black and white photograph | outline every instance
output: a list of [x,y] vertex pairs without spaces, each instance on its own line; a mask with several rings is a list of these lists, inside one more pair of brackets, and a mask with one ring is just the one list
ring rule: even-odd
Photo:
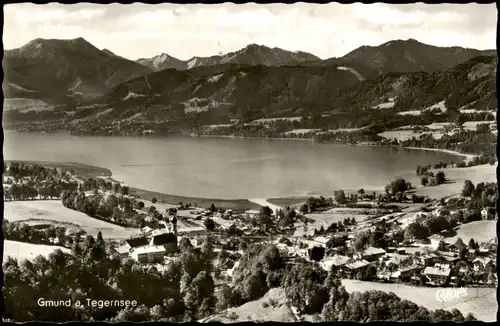
[[12,3],[3,5],[3,127],[2,322],[217,322],[456,322],[497,320],[497,135],[497,4],[353,3],[215,3],[109,4],[89,3]]

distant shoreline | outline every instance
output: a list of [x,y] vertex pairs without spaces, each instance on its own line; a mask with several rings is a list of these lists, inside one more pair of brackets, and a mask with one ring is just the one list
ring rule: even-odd
[[444,149],[432,148],[412,147],[402,147],[404,148],[414,150],[419,150],[432,151],[445,153],[460,156],[465,157],[465,163],[467,163],[473,159],[476,155],[470,154],[460,153],[460,152]]

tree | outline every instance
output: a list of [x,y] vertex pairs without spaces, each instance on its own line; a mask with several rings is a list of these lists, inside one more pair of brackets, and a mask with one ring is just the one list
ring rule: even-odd
[[122,188],[121,186],[120,193],[124,196],[129,195],[129,187],[127,186],[123,186]]
[[339,204],[345,204],[347,201],[345,193],[343,190],[339,190],[334,192],[335,201]]
[[464,197],[471,197],[475,189],[474,185],[470,180],[466,180],[464,183],[464,185],[461,194]]
[[272,216],[273,214],[272,210],[267,206],[262,206],[260,212],[261,215],[268,216]]
[[325,322],[330,322],[339,321],[344,318],[341,317],[346,306],[349,295],[339,279],[334,277],[334,273],[331,272],[328,276],[326,283],[326,288],[329,289],[329,300],[324,306],[322,311],[322,315]]
[[442,171],[438,171],[440,172],[437,172],[435,179],[436,180],[436,184],[438,185],[442,184],[446,182],[446,177],[444,172]]
[[217,299],[216,310],[218,311],[222,311],[230,307],[231,306],[231,302],[232,294],[231,289],[227,284],[223,284],[217,294]]
[[327,274],[317,263],[313,264],[305,262],[300,262],[292,267],[290,271],[286,275],[284,282],[285,293],[291,304],[293,306],[298,310],[300,314],[312,314],[320,312],[322,310],[323,306],[328,300],[328,292],[324,285],[324,283],[327,278]]
[[423,239],[428,237],[429,236],[428,231],[428,229],[417,222],[412,222],[414,223],[409,224],[406,229],[405,232],[405,239]]
[[469,242],[469,246],[468,244],[469,249],[475,249],[473,250],[479,249],[479,247],[477,243],[472,237]]
[[305,214],[309,212],[309,207],[308,205],[304,203],[305,204],[302,204],[299,210],[302,214]]
[[310,249],[310,259],[318,262],[322,260],[324,256],[325,252],[325,248],[316,246]]
[[243,239],[240,238],[239,243],[239,250],[242,251],[246,251],[248,247],[248,246],[247,242]]
[[358,190],[358,194],[362,196],[366,195],[365,194],[365,190],[362,188]]
[[267,232],[273,225],[273,221],[271,217],[269,215],[261,214],[259,218],[259,223],[264,230],[265,231]]
[[184,252],[188,250],[193,248],[193,246],[189,239],[190,238],[184,237],[183,236],[179,242],[179,250],[182,252]]
[[369,236],[367,232],[361,232],[354,240],[354,247],[356,250],[357,251],[363,251],[366,247],[368,244]]
[[441,240],[438,245],[438,248],[436,248],[440,251],[446,251],[446,245],[444,241],[442,240]]
[[195,317],[197,319],[206,317],[210,315],[214,312],[216,300],[214,295],[215,285],[212,277],[206,271],[202,271],[195,277],[186,292],[185,299],[186,309],[191,312]]
[[391,193],[393,195],[399,192],[403,193],[404,194],[408,189],[408,184],[404,179],[400,178],[399,178],[395,180],[389,185],[389,189]]
[[211,231],[215,230],[216,225],[214,221],[212,219],[208,218],[206,220],[205,218],[204,224],[205,228],[209,231]]
[[153,197],[151,201],[154,205],[157,201],[156,197]]
[[142,210],[145,206],[144,202],[140,201],[138,203],[137,201],[136,207],[137,209]]

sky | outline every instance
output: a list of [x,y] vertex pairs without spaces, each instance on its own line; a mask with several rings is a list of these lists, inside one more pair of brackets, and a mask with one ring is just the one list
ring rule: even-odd
[[83,3],[71,5],[57,4],[38,5],[30,3],[8,4],[4,7],[4,29],[3,40],[5,49],[19,48],[35,38],[54,39],[70,39],[82,37],[100,49],[107,48],[116,54],[132,60],[151,57],[164,53],[186,61],[195,56],[203,57],[236,51],[252,43],[294,51],[298,50],[311,53],[323,59],[342,56],[363,45],[377,46],[391,40],[412,38],[424,43],[439,46],[459,46],[480,49],[496,49],[496,4],[439,4],[429,5],[421,3],[396,5],[380,3],[370,4],[340,4],[336,3],[322,4],[297,3],[293,4],[161,4],[155,5],[136,3],[128,5],[118,4],[97,4]]

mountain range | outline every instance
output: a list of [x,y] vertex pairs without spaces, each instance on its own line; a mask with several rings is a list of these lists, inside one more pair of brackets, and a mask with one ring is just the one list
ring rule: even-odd
[[129,79],[149,74],[152,70],[134,62],[115,55],[108,51],[103,51],[97,48],[82,38],[72,39],[73,40],[36,39],[19,48],[11,50],[5,50],[3,59],[4,75],[3,90],[5,98],[33,98],[45,100],[49,102],[65,102],[71,100],[79,101],[104,95],[115,86]]
[[264,65],[269,66],[276,66],[290,64],[298,64],[310,61],[320,61],[321,59],[309,53],[298,51],[294,52],[288,51],[278,48],[270,48],[266,46],[254,44],[251,44],[246,47],[238,51],[232,52],[222,55],[207,57],[194,57],[186,61],[179,60],[164,53],[149,59],[140,59],[135,61],[157,71],[172,68],[179,70],[183,70],[190,69],[202,66],[208,66],[226,64]]
[[[423,109],[444,100],[448,109],[459,109],[469,104],[469,109],[491,110],[496,108],[496,71],[497,59],[493,56],[478,56],[445,71],[398,73],[383,74],[373,79],[360,81],[356,74],[337,66],[315,67],[305,67],[283,66],[277,67],[261,66],[220,66],[211,70],[199,68],[181,71],[168,69],[157,72],[122,83],[109,92],[105,102],[112,107],[127,109],[130,115],[152,112],[158,109],[170,111],[182,109],[186,112],[198,112],[209,111],[216,115],[232,118],[254,119],[275,116],[293,116],[302,115],[304,111],[321,113],[363,111],[393,99],[391,112]],[[169,113],[157,113],[154,119],[160,119]]]
[[433,80],[476,57],[482,58],[497,55],[495,50],[484,51],[457,47],[438,47],[424,44],[412,39],[391,41],[377,46],[363,46],[339,58],[321,59],[311,54],[299,51],[295,52],[253,44],[238,51],[219,56],[205,57],[196,57],[183,61],[164,53],[149,59],[139,59],[135,62],[121,57],[106,49],[100,50],[82,38],[70,40],[53,40],[35,39],[21,48],[4,51],[4,76],[3,89],[5,98],[34,98],[54,103],[64,103],[68,101],[84,102],[90,99],[103,103],[118,103],[122,106],[150,104],[172,105],[182,103],[194,98],[203,98],[212,103],[227,103],[237,107],[252,107],[254,111],[265,110],[272,112],[283,111],[287,104],[290,108],[322,103],[339,104],[340,98],[345,98],[343,90],[348,89],[350,95],[358,87],[366,87],[380,78],[400,78],[398,74],[407,74]]

